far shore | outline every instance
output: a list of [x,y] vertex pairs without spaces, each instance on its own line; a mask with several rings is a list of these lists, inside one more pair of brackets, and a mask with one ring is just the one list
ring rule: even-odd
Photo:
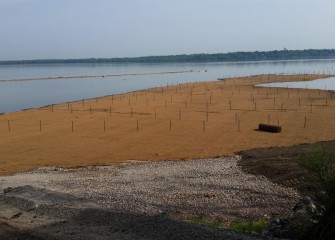
[[[53,105],[35,109],[0,115],[0,153],[2,157],[0,167],[0,175],[8,175],[45,166],[54,166],[68,168],[97,165],[108,165],[126,161],[183,160],[235,155],[238,151],[261,147],[290,146],[303,143],[311,143],[335,139],[335,96],[331,91],[307,89],[273,88],[257,87],[256,84],[275,82],[307,81],[329,77],[329,75],[260,75],[240,78],[228,78],[221,81],[188,83],[164,87],[159,87],[128,93]],[[272,133],[257,131],[259,123],[282,126],[282,133]]]

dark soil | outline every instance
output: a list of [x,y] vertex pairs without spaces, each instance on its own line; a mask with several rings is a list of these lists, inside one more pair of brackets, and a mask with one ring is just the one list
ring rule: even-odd
[[335,141],[328,141],[326,142],[320,142],[312,144],[302,144],[289,147],[283,147],[261,148],[253,149],[240,152],[238,154],[242,156],[242,160],[239,163],[243,171],[251,174],[262,175],[274,182],[297,189],[301,194],[313,197],[316,192],[322,190],[321,184],[304,169],[298,165],[298,159],[303,155],[314,149],[321,148],[323,147],[330,150],[335,150]]

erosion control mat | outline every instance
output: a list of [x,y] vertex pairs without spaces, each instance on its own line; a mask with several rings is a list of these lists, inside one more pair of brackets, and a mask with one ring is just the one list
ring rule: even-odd
[[[85,99],[75,102],[63,103],[25,111],[0,115],[0,175],[5,175],[45,166],[73,167],[99,165],[105,165],[132,160],[138,161],[196,159],[221,156],[231,156],[238,151],[262,147],[285,146],[331,140],[335,140],[335,98],[330,91],[298,89],[256,87],[261,83],[288,81],[303,81],[329,77],[325,75],[303,75],[299,76],[279,75],[262,75],[249,77],[225,79],[221,81],[190,83],[148,89],[130,93],[103,97],[95,99]],[[282,133],[272,133],[257,131],[260,123],[282,126]]]

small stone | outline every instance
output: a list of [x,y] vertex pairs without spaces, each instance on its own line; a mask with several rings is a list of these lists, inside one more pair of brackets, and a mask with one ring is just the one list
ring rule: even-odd
[[203,197],[208,198],[213,198],[216,196],[214,194],[210,194],[208,193],[203,195],[205,196]]
[[12,191],[12,187],[8,187],[4,189],[4,194],[8,193]]

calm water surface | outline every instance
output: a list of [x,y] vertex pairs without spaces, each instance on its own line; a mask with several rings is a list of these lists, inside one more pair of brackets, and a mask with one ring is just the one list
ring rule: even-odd
[[282,87],[297,88],[304,88],[326,90],[335,90],[335,77],[330,77],[332,78],[321,79],[305,82],[279,82],[275,83],[263,84],[258,85],[258,86],[271,87],[279,87],[284,88]]
[[[191,72],[184,73],[149,75],[131,75],[115,77],[84,78],[72,79],[40,80],[20,82],[14,81],[0,82],[0,112],[11,112],[29,108],[39,107],[50,104],[90,98],[149,88],[157,86],[164,86],[179,83],[198,81],[212,81],[224,77],[234,77],[261,74],[302,74],[313,73],[334,74],[335,66],[335,59],[329,60],[311,60],[289,61],[252,62],[218,63],[194,63],[162,64],[58,64],[36,65],[22,65],[0,66],[0,80],[6,80],[47,77],[64,77],[84,75],[132,74],[141,73],[151,73],[185,71],[194,70]],[[335,89],[334,82],[334,78],[330,78],[326,84],[323,79],[321,82],[316,83],[317,87],[310,82],[307,87],[324,89],[326,85],[328,90]],[[306,87],[305,82],[302,87]]]

